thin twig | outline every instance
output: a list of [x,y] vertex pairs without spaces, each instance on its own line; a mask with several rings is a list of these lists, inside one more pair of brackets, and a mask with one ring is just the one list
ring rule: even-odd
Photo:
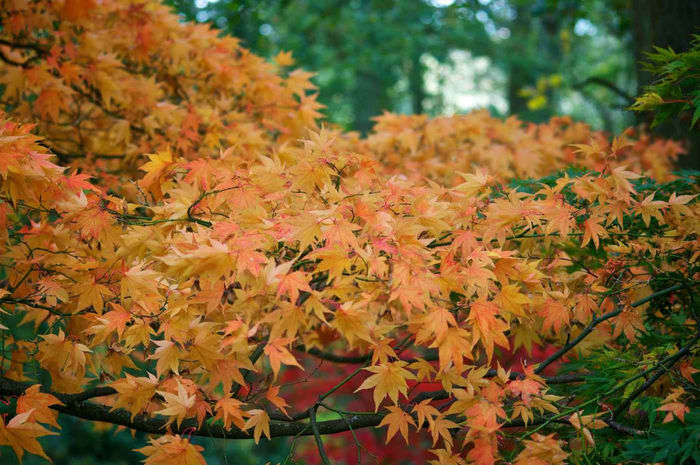
[[314,437],[316,442],[320,457],[324,465],[332,465],[326,453],[321,436],[317,422],[316,417],[316,405],[310,409],[310,421]]
[[[534,372],[536,374],[541,373],[545,368],[565,354],[580,343],[584,339],[601,323],[622,313],[623,307],[617,309],[595,318],[588,324],[576,338],[564,346],[538,365]],[[678,284],[656,292],[646,297],[632,303],[630,307],[634,308],[642,305],[656,298],[668,294],[685,286],[682,284]],[[697,282],[692,285],[699,284]]]

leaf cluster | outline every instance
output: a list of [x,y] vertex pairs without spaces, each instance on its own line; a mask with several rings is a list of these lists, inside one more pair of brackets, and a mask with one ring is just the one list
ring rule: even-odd
[[329,435],[348,431],[360,451],[362,428],[387,427],[387,440],[423,438],[426,458],[436,463],[564,463],[581,459],[607,441],[619,445],[669,423],[683,423],[695,409],[697,349],[700,208],[696,173],[672,172],[679,145],[631,129],[613,140],[567,117],[529,126],[514,118],[499,120],[483,112],[431,119],[417,115],[383,114],[367,138],[323,125],[306,72],[288,70],[292,58],[285,53],[269,63],[206,27],[184,23],[159,3],[112,1],[94,9],[80,3],[13,2],[3,17],[0,76],[9,113],[0,116],[0,396],[17,399],[0,425],[0,442],[17,454],[45,455],[38,438],[58,432],[57,414],[128,427],[154,436],[139,450],[146,463],[203,463],[202,451],[191,436],[258,441],[264,438],[313,436],[318,458],[329,464]]
[[676,52],[670,48],[655,47],[655,51],[647,54],[648,61],[645,65],[646,69],[657,77],[656,81],[645,88],[644,92],[629,109],[636,111],[651,111],[655,114],[652,123],[653,127],[671,118],[680,117],[685,113],[691,114],[689,128],[694,129],[700,116],[700,36],[695,35],[692,40],[688,51],[682,52]]

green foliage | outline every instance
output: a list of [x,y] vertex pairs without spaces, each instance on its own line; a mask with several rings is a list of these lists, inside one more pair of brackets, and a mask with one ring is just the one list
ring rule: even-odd
[[630,108],[636,111],[654,111],[653,127],[671,118],[682,117],[686,114],[691,114],[690,129],[694,128],[700,118],[700,35],[694,35],[690,50],[686,52],[678,53],[670,48],[655,47],[655,52],[648,54],[649,62],[645,64],[649,71],[658,76],[658,80],[646,88],[644,93],[640,96]]
[[423,113],[430,97],[425,91],[424,76],[426,69],[422,57],[427,54],[445,63],[451,50],[469,48],[482,43],[481,50],[491,42],[483,24],[472,15],[468,18],[463,7],[441,8],[428,1],[393,1],[359,0],[350,1],[326,0],[318,2],[273,0],[264,2],[250,1],[229,1],[211,2],[200,9],[190,0],[169,0],[189,20],[209,21],[242,40],[243,45],[257,54],[272,57],[281,51],[292,51],[297,65],[316,73],[315,81],[321,89],[320,100],[327,108],[326,113],[332,122],[366,133],[372,124],[370,119],[385,110]]
[[[605,428],[594,431],[595,447],[585,444],[569,459],[575,464],[661,463],[668,465],[700,463],[700,403],[697,394],[698,375],[684,373],[676,366],[667,371],[663,382],[685,389],[691,395],[685,400],[689,411],[682,422],[676,418],[665,423],[665,412],[657,411],[664,399],[656,389],[645,384],[659,367],[664,367],[682,347],[697,348],[697,328],[687,325],[688,321],[696,319],[700,308],[700,304],[691,291],[674,293],[671,298],[655,299],[652,304],[654,311],[647,312],[643,322],[646,331],[636,332],[637,343],[633,345],[626,334],[619,334],[620,345],[576,352],[570,360],[561,367],[560,373],[588,372],[584,383],[558,385],[553,392],[565,398],[585,398],[594,400],[580,409],[581,415],[599,415],[600,420],[619,421],[626,431]],[[698,171],[685,170],[674,173],[677,177],[669,182],[660,183],[644,178],[632,180],[633,188],[643,197],[655,193],[655,199],[668,200],[672,192],[693,193],[698,181]],[[566,251],[580,270],[605,273],[606,268],[615,257],[597,253],[591,247],[582,249],[567,248]],[[657,276],[654,291],[682,282],[684,278],[678,269],[667,269]],[[660,225],[652,218],[648,227],[643,222],[625,223],[633,234],[664,234],[666,227]],[[657,257],[646,252],[643,257],[649,267],[658,267]],[[686,271],[695,276],[700,269],[695,263]],[[561,174],[539,180],[548,185]],[[615,410],[627,399],[631,399],[629,406],[619,411]],[[689,367],[698,369],[698,359],[692,357]],[[584,174],[570,169],[566,174],[574,176]],[[685,263],[686,258],[678,256],[678,263]],[[528,181],[518,181],[519,186],[527,186]]]
[[[116,432],[113,426],[98,432],[91,423],[83,420],[62,416],[59,420],[64,437],[56,436],[47,437],[45,441],[45,449],[50,451],[54,464],[59,465],[67,464],[76,465],[129,465],[138,463],[142,456],[132,450],[141,445],[145,440],[145,435],[141,433],[132,434],[128,431],[124,430]],[[22,465],[46,465],[47,461],[38,456],[27,454],[22,461]],[[3,451],[0,461],[3,465],[15,465],[20,463],[11,451]],[[67,437],[72,439],[66,441]]]
[[700,463],[700,410],[696,409],[685,415],[685,423],[675,422],[655,426],[650,432],[648,436],[628,441],[622,454],[625,459],[632,460],[661,462],[667,465],[678,465],[694,463]]
[[[320,88],[320,101],[329,120],[346,128],[366,132],[372,127],[371,118],[385,110],[403,113],[424,113],[434,116],[459,107],[455,94],[465,89],[446,89],[444,79],[457,70],[459,60],[488,59],[488,68],[473,75],[475,82],[457,87],[487,89],[489,93],[500,96],[508,103],[508,113],[517,114],[524,120],[541,122],[563,112],[609,130],[619,131],[632,121],[619,107],[631,103],[620,95],[632,93],[634,63],[629,52],[631,35],[625,2],[592,0],[574,2],[569,0],[488,2],[473,0],[458,0],[453,2],[382,0],[322,0],[315,2],[300,0],[222,0],[215,2],[195,2],[191,0],[167,0],[188,20],[208,22],[241,39],[243,45],[255,53],[270,58],[282,51],[291,51],[299,67],[316,72],[314,81]],[[490,106],[491,113],[505,116],[503,109]],[[466,51],[468,55],[454,55],[454,51]],[[432,73],[437,65],[445,72]],[[474,67],[475,61],[465,66]]]

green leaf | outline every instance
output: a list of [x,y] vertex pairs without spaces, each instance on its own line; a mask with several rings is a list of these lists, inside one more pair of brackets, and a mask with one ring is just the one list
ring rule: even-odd
[[693,114],[691,123],[690,128],[691,126],[691,130],[694,126],[695,128],[696,123],[700,117],[700,106],[697,106]]

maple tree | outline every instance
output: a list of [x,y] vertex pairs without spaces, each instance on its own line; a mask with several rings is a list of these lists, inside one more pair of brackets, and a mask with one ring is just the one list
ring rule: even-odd
[[[3,0],[0,35],[0,82],[5,112],[0,115],[1,332],[0,391],[8,408],[0,423],[1,452],[45,456],[40,437],[59,433],[58,414],[117,425],[154,435],[139,451],[148,465],[205,463],[196,436],[259,441],[263,438],[314,436],[314,459],[330,464],[329,435],[348,432],[360,455],[366,427],[386,428],[386,442],[423,434],[429,459],[433,464],[572,463],[604,444],[620,444],[696,418],[697,302],[700,214],[695,175],[671,171],[682,146],[631,129],[613,140],[565,117],[539,125],[493,118],[484,112],[428,120],[425,116],[382,115],[368,138],[323,126],[308,72],[289,69],[293,59],[283,52],[270,64],[208,27],[181,22],[166,7],[150,1],[92,0],[39,1]],[[543,354],[543,358],[513,359],[513,353]],[[329,367],[338,368],[342,376],[329,382]]]

